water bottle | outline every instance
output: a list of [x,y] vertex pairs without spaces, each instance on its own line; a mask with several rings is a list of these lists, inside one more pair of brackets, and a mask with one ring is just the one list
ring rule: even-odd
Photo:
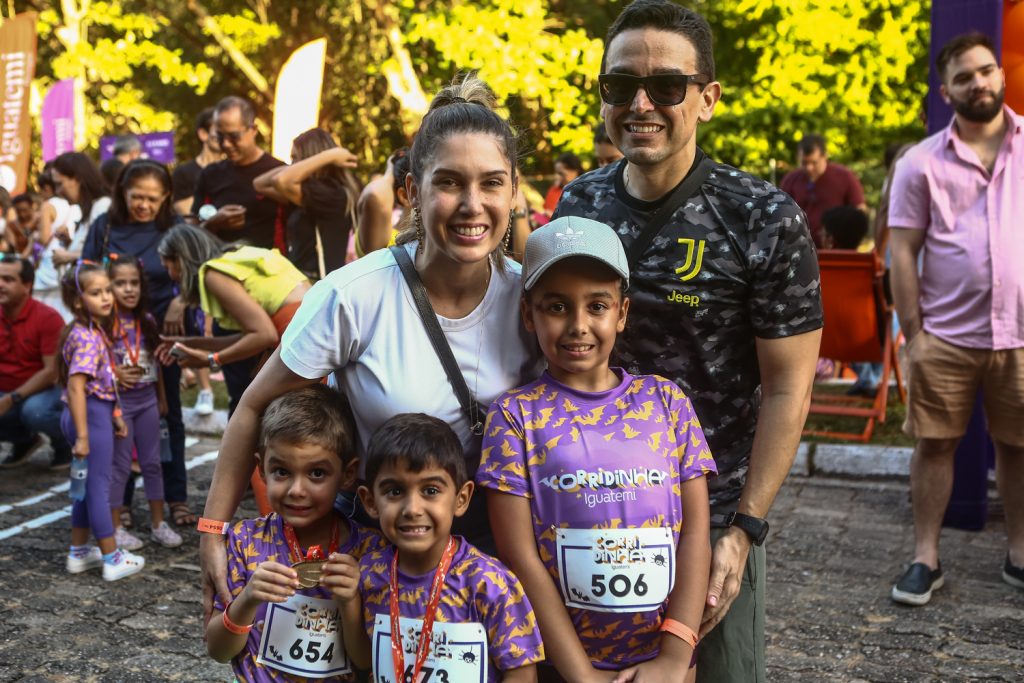
[[172,455],[168,424],[165,418],[161,418],[160,423],[160,459],[162,463],[172,462]]
[[88,472],[88,467],[87,458],[72,457],[70,472],[70,489],[69,494],[71,499],[75,501],[83,501],[86,496],[86,483]]

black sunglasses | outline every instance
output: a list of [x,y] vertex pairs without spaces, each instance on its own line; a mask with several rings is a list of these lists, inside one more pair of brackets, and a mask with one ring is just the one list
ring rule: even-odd
[[211,136],[219,142],[230,142],[235,145],[237,145],[241,139],[253,126],[246,126],[243,130],[239,131],[225,132],[214,131]]
[[674,106],[683,102],[689,85],[693,83],[703,89],[709,82],[703,74],[660,74],[643,77],[620,73],[599,74],[600,96],[605,103],[614,106],[622,106],[632,102],[638,89],[642,86],[653,104],[661,106]]

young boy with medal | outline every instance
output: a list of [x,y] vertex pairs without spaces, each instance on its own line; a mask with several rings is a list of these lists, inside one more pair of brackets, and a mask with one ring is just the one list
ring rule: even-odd
[[659,376],[634,376],[608,363],[618,334],[626,327],[629,266],[619,238],[609,226],[579,217],[563,217],[533,232],[526,242],[521,309],[526,328],[535,334],[549,365],[540,379],[500,396],[492,405],[485,430],[477,483],[487,489],[490,519],[500,555],[520,578],[536,610],[549,661],[539,669],[540,681],[684,681],[693,657],[709,576],[710,556],[708,491],[704,475],[716,470],[692,404],[677,385]]
[[344,648],[338,604],[327,587],[324,565],[330,558],[347,557],[354,561],[370,552],[387,546],[379,532],[362,527],[338,514],[333,508],[338,489],[353,486],[357,469],[351,413],[343,396],[323,385],[315,385],[286,394],[268,405],[261,422],[263,451],[259,457],[259,467],[273,512],[264,517],[238,522],[227,532],[228,584],[233,600],[227,606],[215,600],[214,614],[207,627],[208,651],[214,659],[224,662],[230,660],[238,681],[300,681],[329,678],[334,681],[357,681],[351,661]]
[[421,414],[400,414],[385,422],[367,444],[366,485],[359,488],[359,495],[369,514],[380,521],[382,532],[394,545],[364,555],[357,565],[350,557],[335,556],[325,568],[324,584],[331,587],[342,608],[346,649],[359,668],[372,667],[374,682],[488,683],[536,681],[535,664],[545,658],[533,611],[516,577],[497,560],[449,532],[454,518],[466,512],[474,487],[467,478],[463,449],[457,436],[444,421]]

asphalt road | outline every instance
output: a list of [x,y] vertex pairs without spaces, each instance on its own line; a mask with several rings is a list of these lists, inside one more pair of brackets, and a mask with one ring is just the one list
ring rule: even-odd
[[[946,585],[927,607],[914,609],[893,605],[887,591],[910,557],[910,513],[906,484],[791,478],[781,493],[772,515],[773,530],[768,542],[768,681],[886,682],[1024,681],[1024,592],[1005,585],[999,577],[1006,546],[1003,522],[995,513],[983,532],[947,531],[942,539]],[[208,659],[201,639],[196,532],[186,529],[184,546],[170,550],[149,543],[141,551],[148,565],[140,575],[107,585],[96,572],[67,576],[63,558],[70,537],[66,477],[45,470],[46,454],[38,454],[25,467],[0,473],[0,681],[230,681],[231,670]],[[216,440],[208,439],[189,445],[190,495],[195,510],[200,510],[212,473]],[[143,535],[148,531],[148,517],[140,494],[134,511]],[[241,512],[252,514],[248,502]]]

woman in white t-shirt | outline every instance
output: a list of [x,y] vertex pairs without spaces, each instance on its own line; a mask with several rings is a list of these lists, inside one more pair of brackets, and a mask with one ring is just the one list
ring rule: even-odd
[[[485,84],[472,76],[442,91],[433,101],[413,144],[406,184],[412,207],[410,226],[396,242],[411,257],[467,386],[484,409],[500,394],[540,373],[540,354],[519,320],[520,266],[504,256],[516,193],[517,139],[510,125],[494,112],[494,96]],[[451,423],[463,444],[472,475],[479,458],[480,436],[474,432],[434,351],[395,258],[389,250],[380,250],[337,270],[315,285],[308,293],[275,352],[246,391],[225,431],[200,529],[216,527],[207,521],[231,521],[251,472],[262,410],[274,398],[333,374],[339,389],[349,397],[356,421],[360,454],[376,428],[390,417],[402,412],[425,412]],[[205,608],[209,611],[214,587],[224,600],[230,600],[225,581],[226,559],[221,537],[203,533],[201,540]],[[455,531],[477,541],[489,535],[482,499],[480,508],[461,517],[472,524]]]

